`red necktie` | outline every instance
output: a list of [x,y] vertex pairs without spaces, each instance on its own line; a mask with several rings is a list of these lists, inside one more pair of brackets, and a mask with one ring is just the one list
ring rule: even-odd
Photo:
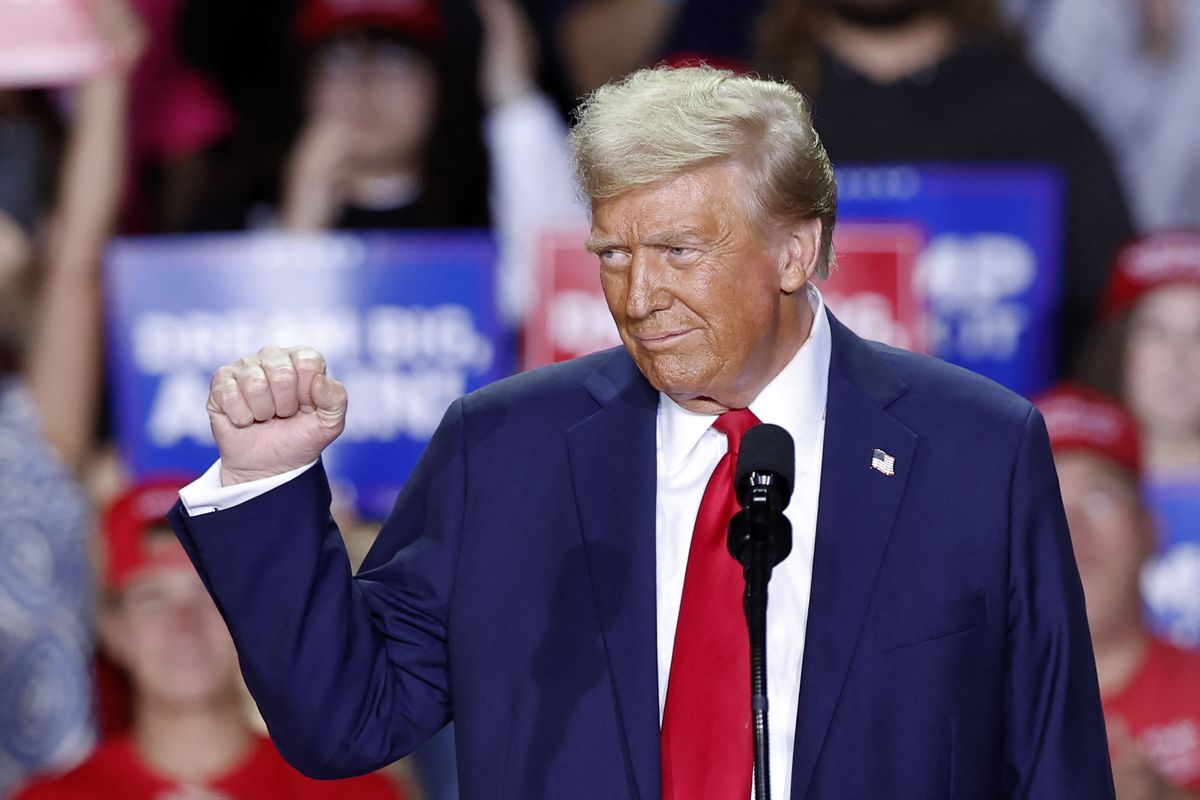
[[661,732],[661,750],[664,800],[749,800],[753,766],[753,745],[751,732],[749,646],[743,607],[744,581],[742,567],[727,551],[727,523],[739,509],[732,483],[740,443],[746,430],[760,422],[747,408],[722,413],[712,426],[728,438],[728,449],[712,473],[700,504],[688,557]]

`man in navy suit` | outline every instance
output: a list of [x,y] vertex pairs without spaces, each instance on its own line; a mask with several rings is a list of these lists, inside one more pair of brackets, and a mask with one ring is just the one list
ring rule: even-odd
[[571,135],[580,181],[592,201],[591,248],[624,346],[499,382],[452,404],[358,575],[353,577],[328,511],[330,496],[318,455],[343,427],[347,395],[310,348],[269,348],[216,372],[208,407],[222,460],[183,493],[172,522],[232,630],[248,683],[284,756],[310,775],[330,777],[368,771],[407,753],[453,718],[463,796],[467,798],[744,798],[750,795],[748,666],[738,567],[720,545],[730,513],[729,463],[746,427],[761,421],[782,425],[796,441],[796,489],[787,511],[796,544],[772,577],[768,640],[771,790],[776,798],[869,800],[1110,799],[1112,786],[1086,616],[1044,425],[1030,403],[980,378],[928,358],[860,340],[828,313],[811,281],[828,273],[836,202],[833,174],[799,93],[785,85],[706,68],[643,70],[590,96]]

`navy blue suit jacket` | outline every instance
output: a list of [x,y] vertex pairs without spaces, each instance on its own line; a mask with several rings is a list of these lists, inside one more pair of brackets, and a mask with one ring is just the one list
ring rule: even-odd
[[[230,626],[248,683],[284,756],[311,776],[332,777],[371,770],[404,755],[454,718],[463,798],[655,798],[660,795],[655,596],[656,393],[620,348],[500,381],[452,404],[357,577],[352,578],[340,537],[328,515],[329,493],[320,467],[242,506],[189,519],[177,506],[171,521]],[[793,797],[814,800],[911,800],[1021,798],[1100,800],[1113,797],[1105,734],[1081,591],[1043,422],[1028,402],[980,378],[925,357],[865,342],[832,319],[832,355],[812,586],[794,752]],[[894,478],[870,468],[875,447],[896,457]]]

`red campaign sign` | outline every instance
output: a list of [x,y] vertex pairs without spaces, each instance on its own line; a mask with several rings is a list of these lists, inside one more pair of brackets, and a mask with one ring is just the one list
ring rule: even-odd
[[585,228],[551,230],[543,235],[536,267],[538,296],[525,327],[522,366],[526,369],[572,358],[620,344],[620,340],[601,289],[598,259],[583,248],[590,232]]
[[[926,240],[919,225],[896,223],[842,223],[834,234],[838,266],[820,288],[826,303],[842,322],[864,337],[919,351],[925,344],[923,308],[914,285],[915,262]],[[621,343],[601,290],[597,259],[582,248],[589,232],[585,229],[553,230],[543,235],[537,266],[538,299],[525,327],[522,366],[527,369],[580,356]]]
[[819,285],[827,307],[849,328],[862,337],[905,349],[924,352],[927,344],[925,313],[915,282],[916,261],[926,241],[923,227],[917,224],[850,222],[839,224],[835,230],[834,243],[837,265],[830,277]]
[[92,15],[93,0],[0,0],[0,87],[20,87],[49,86],[73,83],[106,67],[112,60],[111,49],[101,40]]

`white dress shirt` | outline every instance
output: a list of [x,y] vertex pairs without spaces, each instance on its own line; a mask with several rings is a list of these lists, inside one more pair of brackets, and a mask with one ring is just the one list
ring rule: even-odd
[[[748,407],[761,422],[780,425],[794,437],[796,462],[795,489],[785,513],[793,528],[793,547],[786,559],[773,570],[768,593],[767,676],[770,741],[771,796],[783,800],[789,797],[798,700],[811,583],[831,346],[828,320],[819,292],[813,287],[808,295],[815,315],[809,338],[793,358]],[[659,712],[662,719],[688,555],[697,514],[709,477],[727,450],[726,437],[711,426],[717,417],[689,412],[661,393],[657,424],[656,573]]]
[[[789,797],[797,708],[811,584],[831,348],[829,326],[821,294],[810,283],[807,296],[815,314],[809,337],[786,367],[762,391],[749,407],[761,422],[780,425],[794,437],[796,462],[795,489],[785,513],[793,528],[793,551],[773,571],[769,587],[767,651],[771,795],[782,800]],[[724,435],[711,428],[716,416],[689,412],[661,393],[657,417],[656,580],[659,709],[662,718],[688,554],[698,509],[709,478],[728,447]],[[220,461],[179,493],[184,507],[191,516],[229,508],[273,489],[310,468],[312,464],[270,478],[224,487],[220,483]]]

